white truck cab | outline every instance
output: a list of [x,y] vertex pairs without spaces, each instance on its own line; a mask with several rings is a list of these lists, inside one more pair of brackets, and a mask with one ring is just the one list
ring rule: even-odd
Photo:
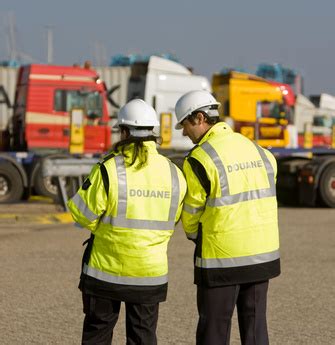
[[211,87],[210,83],[206,77],[192,74],[192,72],[184,66],[176,62],[155,56],[151,56],[148,63],[138,63],[133,65],[128,88],[128,100],[136,98],[141,98],[154,107],[158,115],[161,127],[159,132],[163,140],[162,149],[174,151],[187,151],[194,146],[190,139],[182,135],[182,130],[175,130],[176,118],[174,111],[175,104],[180,97],[187,92],[194,90],[206,90],[211,92]]

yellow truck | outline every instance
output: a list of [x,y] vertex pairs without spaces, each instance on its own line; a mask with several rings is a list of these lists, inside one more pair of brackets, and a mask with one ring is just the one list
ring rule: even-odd
[[253,140],[257,140],[260,145],[264,147],[284,147],[288,146],[290,140],[287,128],[288,120],[288,114],[285,110],[285,105],[282,92],[279,86],[274,85],[262,78],[251,74],[232,71],[225,74],[213,74],[212,85],[213,93],[217,100],[221,102],[222,106],[220,110],[221,114],[228,123],[233,124],[234,129]]

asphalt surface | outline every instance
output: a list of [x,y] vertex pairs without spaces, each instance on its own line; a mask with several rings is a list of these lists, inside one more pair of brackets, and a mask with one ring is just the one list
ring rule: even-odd
[[[2,271],[0,275],[0,344],[80,344],[83,317],[80,292],[77,288],[82,250],[82,243],[88,236],[88,232],[74,227],[62,213],[61,209],[55,205],[36,202],[11,205],[0,205],[0,257]],[[269,292],[268,311],[268,325],[271,344],[291,344],[318,345],[335,344],[335,268],[335,210],[326,209],[280,208],[282,275],[271,281]],[[169,245],[170,278],[168,298],[167,302],[161,304],[158,331],[158,344],[195,344],[195,331],[197,320],[197,314],[195,302],[195,287],[192,282],[192,267],[193,243],[187,241],[179,225]],[[123,308],[114,333],[114,344],[125,344],[124,310]],[[231,340],[231,345],[240,344],[236,316],[234,315]]]

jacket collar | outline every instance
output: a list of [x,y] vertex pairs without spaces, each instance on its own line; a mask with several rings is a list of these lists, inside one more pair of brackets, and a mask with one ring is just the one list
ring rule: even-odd
[[198,145],[200,145],[209,140],[212,136],[216,135],[220,135],[220,136],[229,134],[233,133],[233,131],[229,125],[227,123],[223,122],[219,122],[212,126],[206,133],[199,142]]
[[[153,153],[158,153],[157,148],[157,144],[153,141],[144,141],[143,143],[144,149],[148,152],[152,154]],[[128,144],[125,150],[126,153],[132,151],[133,151],[134,147],[134,143]],[[120,153],[122,149],[117,152]]]

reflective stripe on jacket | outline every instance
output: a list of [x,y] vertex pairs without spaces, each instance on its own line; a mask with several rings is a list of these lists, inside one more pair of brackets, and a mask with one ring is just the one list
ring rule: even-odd
[[84,264],[83,273],[105,283],[138,286],[154,286],[166,283],[168,270],[167,259],[167,246],[175,225],[181,215],[182,203],[186,190],[186,183],[182,173],[177,167],[166,158],[158,154],[155,142],[143,142],[144,147],[148,154],[147,164],[141,168],[137,169],[138,160],[133,166],[127,166],[127,160],[132,154],[132,146],[127,150],[124,156],[119,153],[114,157],[107,160],[103,163],[108,174],[109,186],[108,197],[105,190],[101,171],[98,165],[94,167],[88,179],[90,183],[88,187],[84,185],[70,201],[68,205],[75,221],[92,231],[94,235],[94,241],[88,264]]
[[[184,171],[188,185],[188,189],[182,214],[182,221],[187,237],[197,241],[195,265],[195,283],[213,286],[262,280],[268,279],[279,274],[279,243],[275,181],[276,177],[276,161],[270,152],[260,147],[243,136],[233,132],[226,123],[218,123],[211,128],[202,139],[199,144],[190,154],[184,164]],[[202,166],[210,183],[210,191],[206,191],[191,165],[191,160]]]

